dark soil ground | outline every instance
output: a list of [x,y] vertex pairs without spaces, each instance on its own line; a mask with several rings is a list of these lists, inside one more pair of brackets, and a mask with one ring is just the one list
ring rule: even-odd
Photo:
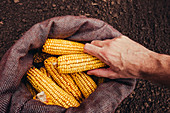
[[[100,19],[110,24],[115,28],[125,35],[136,41],[151,50],[159,53],[170,54],[170,36],[169,25],[170,23],[169,18],[170,2],[167,0],[1,0],[0,3],[0,59],[3,55],[15,42],[17,40],[32,26],[37,23],[55,16],[68,15],[84,15],[95,18]],[[159,86],[143,80],[138,80],[135,89],[118,107],[115,113],[165,113],[169,111],[170,105],[170,90],[164,87]]]

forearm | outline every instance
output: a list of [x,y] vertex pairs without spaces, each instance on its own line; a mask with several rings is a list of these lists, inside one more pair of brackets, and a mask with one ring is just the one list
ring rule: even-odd
[[147,66],[142,66],[146,68],[140,68],[142,69],[139,73],[139,75],[140,73],[139,78],[151,81],[151,82],[158,83],[170,88],[170,56],[162,54],[154,53],[156,52],[151,52],[150,54],[150,58],[151,58],[146,65],[149,65]]

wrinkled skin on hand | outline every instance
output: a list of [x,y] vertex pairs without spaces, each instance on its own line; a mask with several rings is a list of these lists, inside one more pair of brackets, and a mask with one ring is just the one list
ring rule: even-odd
[[[84,50],[86,52],[97,57],[102,61],[108,65],[110,66],[110,68],[98,69],[93,70],[89,71],[88,72],[89,75],[95,75],[101,77],[106,77],[111,79],[122,78],[140,78],[141,75],[139,74],[142,72],[146,72],[149,68],[153,66],[154,68],[154,62],[155,62],[152,57],[153,52],[147,49],[141,45],[135,42],[127,37],[122,35],[120,37],[112,39],[107,39],[103,41],[99,40],[95,40],[90,43],[92,44],[86,44]],[[150,62],[149,64],[148,66],[148,62]]]

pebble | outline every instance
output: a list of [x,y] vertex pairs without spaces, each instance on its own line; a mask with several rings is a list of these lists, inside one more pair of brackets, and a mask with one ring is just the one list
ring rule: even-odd
[[3,21],[0,21],[0,25],[3,25],[4,24]]
[[118,18],[118,14],[116,13],[112,15],[114,16],[112,17]]
[[21,20],[24,22],[26,22],[26,20],[24,19]]
[[145,107],[149,107],[149,104],[148,103],[144,103]]
[[52,4],[53,7],[56,7],[56,4]]
[[117,110],[116,113],[120,113],[120,110]]
[[23,3],[18,3],[19,5],[23,5]]
[[113,2],[112,0],[111,5],[114,5],[114,1]]
[[95,3],[92,2],[92,6],[93,4],[94,6],[99,4]]
[[117,4],[120,4],[121,1],[119,0],[117,0]]
[[91,15],[87,13],[84,15],[89,16]]
[[18,3],[20,1],[18,0],[14,0],[14,3]]
[[149,98],[148,101],[151,102],[151,98]]
[[63,10],[65,8],[62,6],[60,6],[60,9]]
[[71,6],[67,5],[67,8],[70,9],[70,7]]

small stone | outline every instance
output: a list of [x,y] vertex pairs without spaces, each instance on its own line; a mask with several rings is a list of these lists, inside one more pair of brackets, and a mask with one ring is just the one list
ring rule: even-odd
[[152,13],[152,11],[148,11],[148,13]]
[[151,98],[149,98],[148,101],[151,102]]
[[133,95],[131,94],[128,96],[131,98],[133,98]]
[[141,109],[143,110],[144,108],[142,105]]
[[18,3],[20,1],[18,0],[14,0],[15,3]]
[[119,0],[117,0],[117,4],[120,4],[121,1]]
[[67,8],[70,9],[70,7],[71,6],[67,5]]
[[95,3],[92,2],[92,6],[93,4],[94,6],[99,4]]
[[65,8],[62,6],[60,6],[60,9],[63,10]]
[[26,20],[24,19],[21,20],[24,22],[26,22]]
[[52,4],[53,7],[56,7],[56,4]]
[[117,110],[116,113],[120,113],[120,110]]
[[118,18],[118,14],[116,13],[112,15],[114,16],[112,17]]
[[3,25],[4,24],[3,21],[0,21],[0,25]]
[[37,11],[41,12],[44,10],[40,9]]
[[120,15],[124,14],[122,13],[124,12],[120,12]]
[[149,104],[148,103],[144,103],[145,107],[149,107]]
[[112,0],[111,5],[114,5],[114,1],[113,2]]
[[134,90],[131,94],[135,95],[135,91]]
[[91,15],[87,13],[84,15],[89,16]]
[[18,3],[19,5],[23,5],[23,3]]

